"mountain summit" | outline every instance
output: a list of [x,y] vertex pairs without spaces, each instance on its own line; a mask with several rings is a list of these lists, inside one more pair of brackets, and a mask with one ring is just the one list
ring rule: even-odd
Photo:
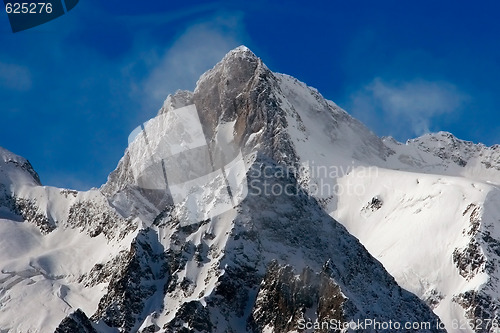
[[7,235],[0,251],[2,311],[0,329],[5,331],[78,332],[382,332],[428,332],[455,331],[455,321],[489,320],[489,327],[467,326],[465,332],[486,332],[498,318],[498,264],[500,256],[496,223],[500,218],[498,188],[497,148],[470,144],[441,133],[418,138],[405,144],[379,137],[316,90],[287,75],[272,72],[248,48],[241,46],[229,52],[218,64],[201,76],[194,91],[180,91],[168,97],[155,118],[139,126],[129,137],[129,147],[101,189],[84,192],[41,186],[28,161],[2,152],[5,164],[0,164],[0,180],[4,195],[0,202],[0,233]]

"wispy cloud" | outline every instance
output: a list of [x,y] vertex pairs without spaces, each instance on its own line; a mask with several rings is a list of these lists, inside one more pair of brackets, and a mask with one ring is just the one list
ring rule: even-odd
[[168,95],[179,89],[193,90],[199,76],[215,65],[230,50],[242,43],[242,14],[238,13],[230,13],[232,14],[217,15],[203,22],[199,22],[187,28],[169,48],[163,51],[159,58],[152,62],[157,64],[151,69],[150,74],[142,83],[140,88],[145,106],[158,108]]
[[11,90],[21,91],[25,91],[29,90],[32,86],[32,79],[31,74],[28,68],[20,65],[9,63],[0,62],[0,87],[5,88]]
[[377,77],[376,79],[351,96],[351,105],[352,113],[363,121],[376,126],[376,130],[396,136],[409,137],[415,135],[421,135],[428,132],[435,127],[433,122],[439,117],[461,111],[469,98],[468,96],[451,83],[440,81],[415,80],[403,82],[387,82]]
[[162,11],[155,13],[137,15],[137,13],[118,16],[117,19],[122,21],[123,23],[138,29],[144,26],[151,28],[153,26],[161,26],[172,21],[186,19],[198,14],[206,14],[215,11],[220,8],[222,4],[218,2],[213,2],[211,3],[187,5],[183,8],[175,10]]

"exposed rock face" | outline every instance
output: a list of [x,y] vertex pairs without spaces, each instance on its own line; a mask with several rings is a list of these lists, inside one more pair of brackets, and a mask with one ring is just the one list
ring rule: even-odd
[[69,208],[69,212],[67,220],[68,225],[75,228],[80,228],[86,231],[91,237],[95,237],[102,233],[109,239],[111,239],[115,236],[117,226],[124,226],[118,235],[119,238],[123,238],[127,234],[136,229],[136,225],[132,223],[130,219],[124,219],[116,212],[103,205],[90,201],[81,201],[74,204]]
[[137,323],[153,310],[162,306],[159,302],[164,294],[164,287],[169,281],[169,268],[166,261],[162,245],[158,243],[156,233],[151,230],[142,230],[131,244],[131,248],[128,254],[117,262],[123,262],[121,266],[111,267],[103,267],[97,270],[108,269],[112,270],[103,274],[101,278],[106,279],[109,275],[109,283],[107,293],[100,301],[97,312],[92,316],[92,320],[101,320],[109,326],[119,328],[123,332],[132,332],[137,330]]
[[55,226],[54,222],[49,220],[49,217],[44,214],[40,212],[35,199],[31,199],[17,198],[16,196],[14,206],[14,211],[22,217],[22,219],[31,223],[32,223],[38,227],[42,233],[46,234],[54,230]]
[[222,122],[237,120],[234,126],[235,140],[239,146],[244,147],[250,135],[261,132],[257,136],[259,141],[267,143],[260,152],[279,162],[286,160],[289,164],[294,162],[294,153],[290,138],[284,129],[287,125],[285,111],[279,107],[279,97],[274,93],[278,88],[277,78],[251,51],[245,48],[241,48],[231,52],[218,64],[200,78],[193,96],[193,101],[201,111],[200,116],[208,141],[213,138],[217,126]]
[[55,333],[97,333],[97,332],[92,325],[92,323],[85,314],[84,312],[78,309],[76,311],[64,319],[58,327],[56,328]]
[[[468,290],[453,297],[453,301],[461,306],[465,311],[466,318],[476,324],[474,328],[476,332],[484,333],[493,331],[500,326],[500,303],[498,299],[491,294],[495,295],[499,285],[499,280],[498,275],[500,260],[500,241],[492,236],[495,232],[495,225],[491,225],[487,221],[491,220],[490,210],[475,204],[470,204],[464,212],[464,216],[469,216],[470,223],[469,227],[462,232],[470,238],[468,245],[463,249],[456,249],[453,254],[453,258],[461,275],[468,280],[471,280],[482,275],[488,275],[488,281],[478,290]],[[498,193],[491,193],[487,198],[484,205],[490,209],[492,204],[497,207]]]
[[307,318],[307,312],[317,314],[318,322],[330,322],[334,319],[338,322],[347,322],[344,316],[345,303],[348,299],[342,294],[340,288],[328,274],[328,262],[320,273],[316,273],[309,268],[305,268],[300,275],[296,275],[291,266],[281,266],[274,261],[270,265],[262,282],[257,297],[249,322],[255,332],[262,332],[267,327],[274,327],[276,332],[288,332],[299,329],[299,320],[311,322],[311,318]]
[[476,291],[472,290],[460,294],[454,297],[453,301],[457,303],[465,309],[466,313],[466,317],[473,325],[476,332],[484,333],[493,332],[498,329],[500,317],[499,308],[500,310],[500,302],[494,299],[489,295],[483,291]]
[[213,326],[210,320],[210,315],[207,309],[198,301],[190,301],[182,305],[176,314],[175,319],[164,325],[165,332],[182,332],[186,333],[193,332],[201,332],[206,333],[213,332]]
[[371,210],[372,212],[378,210],[382,207],[383,203],[382,199],[376,196],[371,199],[371,201],[365,206],[364,206],[362,210],[365,211]]
[[482,253],[481,248],[478,242],[472,239],[467,246],[463,249],[455,249],[453,253],[453,260],[459,270],[460,274],[465,278],[470,280],[477,274],[485,271],[485,267],[486,259]]

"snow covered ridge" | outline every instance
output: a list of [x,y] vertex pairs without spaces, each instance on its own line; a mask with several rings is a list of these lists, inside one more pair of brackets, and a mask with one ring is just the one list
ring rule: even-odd
[[40,185],[40,180],[38,174],[34,170],[29,161],[21,157],[16,155],[9,151],[1,147],[0,148],[0,184],[3,184],[5,186],[13,184],[19,185],[24,184],[33,184]]
[[499,184],[500,158],[500,145],[495,145],[488,147],[482,144],[477,144],[459,139],[447,132],[437,132],[439,133],[426,134],[421,137],[410,140],[405,144],[398,143],[393,138],[385,138],[384,141],[388,146],[398,152],[395,156],[393,163],[403,170],[442,174],[467,177],[478,181]]
[[[0,233],[4,238],[0,244],[0,332],[300,332],[304,323],[339,323],[339,331],[381,332],[386,326],[349,328],[349,323],[411,323],[412,328],[391,326],[396,332],[493,332],[498,318],[499,221],[498,170],[482,162],[487,155],[494,166],[496,147],[477,149],[442,139],[443,149],[432,138],[405,144],[379,138],[316,90],[287,75],[273,73],[245,46],[234,50],[199,79],[195,92],[181,91],[167,98],[155,119],[143,125],[131,137],[129,147],[101,189],[83,192],[40,186],[21,158],[7,152],[1,170]],[[173,184],[178,186],[207,175],[207,168],[219,170],[202,182],[191,183],[193,191],[170,193]],[[194,106],[198,119],[186,127],[179,110]],[[226,167],[232,161],[242,163],[231,176]],[[221,157],[221,143],[230,143],[230,155]],[[207,163],[194,165],[184,163],[201,160]],[[181,154],[194,149],[193,154]]]

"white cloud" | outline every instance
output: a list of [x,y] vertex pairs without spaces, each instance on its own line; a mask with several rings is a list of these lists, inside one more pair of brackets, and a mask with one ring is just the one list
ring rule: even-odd
[[[445,82],[437,81],[415,80],[407,82],[389,83],[377,78],[358,92],[352,96],[352,112],[369,126],[375,122],[379,126],[385,126],[384,131],[396,136],[400,135],[408,137],[412,135],[421,135],[430,131],[434,119],[439,116],[460,111],[468,99],[467,95],[461,92],[452,84]],[[381,114],[384,119],[379,119]]]
[[230,50],[240,45],[243,32],[241,14],[233,14],[229,15],[221,15],[214,17],[207,21],[190,26],[156,61],[156,65],[142,85],[145,103],[149,107],[159,108],[167,96],[179,89],[193,90],[199,76],[212,67]]
[[19,65],[0,62],[0,86],[9,89],[21,91],[26,91],[32,88],[32,81],[31,74],[28,68]]

